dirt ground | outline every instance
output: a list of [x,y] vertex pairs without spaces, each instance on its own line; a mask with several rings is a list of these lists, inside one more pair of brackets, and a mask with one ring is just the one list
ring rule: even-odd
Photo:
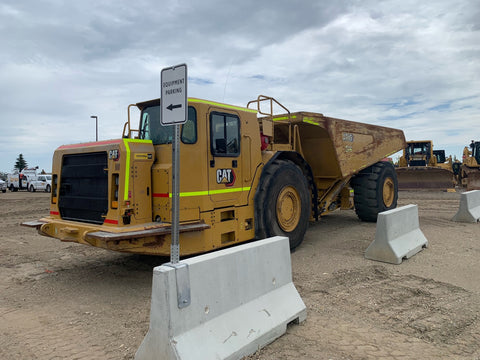
[[[307,307],[307,320],[302,324],[289,326],[286,334],[248,359],[285,359],[480,359],[480,224],[455,223],[450,221],[458,209],[460,194],[440,192],[400,192],[399,205],[418,204],[421,229],[429,242],[428,247],[400,265],[393,265],[364,259],[364,251],[375,237],[375,224],[360,222],[353,211],[337,211],[311,226],[302,245],[292,255],[292,267],[294,282]],[[40,236],[34,230],[19,226],[20,222],[37,219],[48,214],[48,193],[8,192],[0,195],[0,359],[132,359],[148,329],[151,291],[152,269],[170,259],[116,253],[82,245],[66,243]]]

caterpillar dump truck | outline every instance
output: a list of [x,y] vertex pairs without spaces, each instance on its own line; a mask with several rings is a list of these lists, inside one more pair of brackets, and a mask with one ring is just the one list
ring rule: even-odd
[[[194,98],[188,99],[188,121],[181,127],[180,166],[180,211],[179,238],[181,255],[197,254],[246,241],[278,235],[288,236],[292,250],[301,243],[309,222],[339,208],[350,209],[354,202],[357,216],[364,221],[375,221],[379,212],[397,207],[397,180],[393,165],[380,160],[405,147],[404,131],[327,117],[319,113],[305,112],[292,113],[274,99],[261,95],[243,108]],[[171,236],[172,152],[173,128],[160,126],[160,99],[130,105],[121,139],[60,146],[53,155],[52,186],[49,217],[22,224],[37,228],[40,234],[71,242],[75,242],[123,252],[159,255],[170,255]],[[129,110],[134,106],[141,111],[138,128],[133,130]],[[275,115],[273,108],[282,110]]]
[[434,189],[445,190],[454,189],[456,182],[451,157],[445,158],[445,150],[433,150],[433,143],[428,139],[423,141],[408,141],[403,151],[403,156],[399,159],[397,171],[399,190],[429,190]]
[[470,146],[464,148],[463,155],[463,161],[459,171],[460,179],[462,186],[466,187],[466,191],[475,190],[480,190],[480,141],[476,141],[472,140]]

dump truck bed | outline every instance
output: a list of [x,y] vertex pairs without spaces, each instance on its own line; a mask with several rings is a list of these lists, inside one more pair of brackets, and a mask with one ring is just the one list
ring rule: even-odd
[[288,143],[289,131],[297,151],[302,154],[305,159],[310,165],[316,178],[335,179],[348,177],[373,164],[405,148],[405,138],[402,130],[328,117],[320,113],[304,112],[295,112],[274,117],[275,141]]

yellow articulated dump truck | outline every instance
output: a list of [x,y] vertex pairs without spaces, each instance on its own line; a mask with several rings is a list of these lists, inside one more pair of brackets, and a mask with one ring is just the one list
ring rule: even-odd
[[456,182],[451,157],[446,159],[444,150],[433,150],[433,143],[429,140],[422,141],[408,141],[403,151],[403,155],[399,160],[396,170],[398,178],[399,190],[430,190],[434,189],[443,190],[454,189]]
[[[234,106],[193,98],[188,99],[188,121],[181,126],[180,173],[179,239],[181,255],[197,254],[251,240],[280,235],[289,237],[292,250],[301,243],[309,223],[338,208],[352,208],[353,202],[359,219],[376,222],[377,213],[397,207],[397,179],[393,165],[381,160],[405,147],[405,137],[401,130],[337,119],[310,112],[290,112],[273,98],[260,96],[245,107]],[[23,225],[38,228],[40,234],[71,242],[75,242],[123,252],[159,255],[170,255],[171,237],[172,170],[172,148],[173,128],[160,125],[160,99],[129,105],[129,116],[121,139],[60,146],[53,155],[53,174],[49,216]],[[131,106],[135,106],[141,111],[139,124],[133,128],[129,118]],[[282,108],[280,114],[273,114],[273,108]]]
[[480,190],[480,141],[476,141],[472,140],[470,146],[470,150],[469,147],[465,147],[463,153],[463,162],[460,168],[459,175],[462,186],[466,187],[466,191],[475,190]]

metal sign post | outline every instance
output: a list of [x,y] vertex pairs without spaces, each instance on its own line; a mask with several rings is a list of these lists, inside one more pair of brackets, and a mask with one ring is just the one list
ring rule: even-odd
[[179,168],[180,156],[180,125],[185,123],[188,119],[187,82],[187,67],[185,63],[179,65],[162,69],[161,74],[161,116],[160,121],[163,126],[174,126],[174,136],[172,140],[172,215],[171,250],[170,263],[166,265],[174,268],[176,276],[177,302],[179,308],[183,308],[189,306],[191,301],[190,294],[190,286],[188,265],[179,263],[180,254],[179,235],[179,204],[180,172]]
[[180,252],[179,245],[179,183],[180,176],[179,172],[180,150],[180,124],[184,124],[188,118],[187,87],[187,67],[185,63],[184,64],[162,69],[161,74],[161,124],[165,126],[174,125],[174,135],[172,143],[172,230],[171,256],[170,259],[171,264],[178,264]]
[[172,236],[171,251],[170,260],[172,264],[178,263],[180,254],[179,243],[179,177],[180,143],[180,125],[176,124],[178,125],[174,125],[174,136],[172,146],[172,167],[173,171],[172,176]]

